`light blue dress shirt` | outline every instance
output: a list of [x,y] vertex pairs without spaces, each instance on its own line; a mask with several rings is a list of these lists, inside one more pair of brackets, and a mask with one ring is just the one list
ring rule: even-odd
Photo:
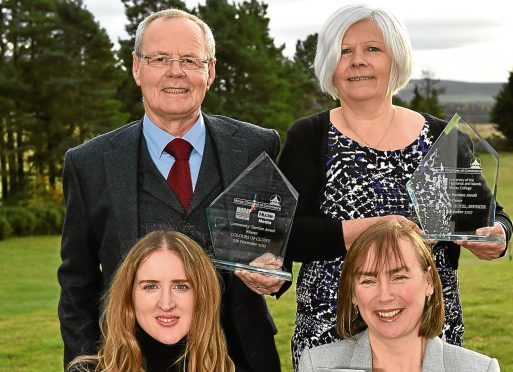
[[[145,114],[143,120],[143,134],[146,141],[148,150],[151,158],[159,171],[166,180],[169,172],[175,160],[173,156],[164,151],[166,145],[176,137],[163,130],[153,123],[149,117]],[[196,122],[182,138],[190,143],[193,148],[190,155],[189,162],[193,189],[194,191],[198,177],[204,151],[206,136],[206,130],[202,114],[200,113],[198,120]]]

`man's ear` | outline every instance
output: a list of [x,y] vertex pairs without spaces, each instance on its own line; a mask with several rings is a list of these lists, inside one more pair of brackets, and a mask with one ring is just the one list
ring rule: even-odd
[[214,57],[209,63],[208,69],[207,86],[207,91],[215,80],[216,73],[215,70],[216,59]]
[[132,53],[133,61],[132,68],[132,72],[134,79],[135,83],[139,86],[141,85],[140,82],[139,69],[140,71],[140,64],[141,62],[138,55],[137,55],[135,51],[133,52]]

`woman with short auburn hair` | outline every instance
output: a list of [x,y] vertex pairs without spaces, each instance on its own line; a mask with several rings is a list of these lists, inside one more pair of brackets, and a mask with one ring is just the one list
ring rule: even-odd
[[346,257],[340,280],[337,314],[337,329],[343,340],[305,350],[301,355],[298,372],[310,372],[324,370],[348,370],[391,372],[422,372],[443,371],[496,372],[500,370],[496,359],[444,342],[439,337],[444,321],[444,315],[441,282],[430,251],[412,224],[390,219],[377,222],[356,239]]

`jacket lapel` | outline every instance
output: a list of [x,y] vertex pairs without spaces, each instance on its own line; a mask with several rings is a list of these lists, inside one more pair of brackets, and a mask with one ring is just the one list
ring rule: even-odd
[[139,145],[141,133],[142,120],[120,131],[116,136],[111,139],[112,150],[105,152],[104,157],[107,185],[108,191],[112,200],[113,212],[114,219],[119,224],[117,228],[120,245],[124,252],[128,249],[138,240],[139,234],[139,229],[137,187],[137,170]]
[[358,369],[358,368],[371,371],[372,369],[372,356],[368,334],[368,329],[362,331],[357,338],[349,367]]
[[422,366],[422,371],[427,372],[432,372],[445,371],[444,362],[444,353],[443,342],[440,338],[436,337],[427,340],[427,344]]
[[219,167],[219,163],[211,136],[207,132],[203,157],[191,204],[187,213],[192,213],[197,208],[202,205],[203,201],[211,194],[213,190],[221,181],[221,177]]
[[219,165],[224,189],[245,169],[248,164],[248,154],[247,149],[248,145],[246,139],[235,136],[235,132],[239,129],[231,123],[216,117],[204,115],[205,123],[208,131],[211,136],[219,161]]
[[[232,181],[244,170],[248,163],[247,141],[243,138],[236,137],[235,134],[238,128],[231,123],[216,117],[204,115],[204,119],[208,134],[207,137],[206,150],[208,150],[204,156],[197,184],[197,189],[194,194],[198,193],[198,195],[193,195],[193,199],[191,207],[197,207],[216,185],[220,181],[222,185],[222,190],[225,190]],[[224,286],[232,292],[233,274],[224,271],[223,276]],[[213,164],[217,167],[218,171],[211,172]],[[233,309],[243,309],[244,307],[234,305]],[[215,181],[210,180],[209,177],[216,177]],[[237,318],[238,314],[233,313],[233,317]],[[236,297],[240,302],[240,293]],[[250,291],[246,287],[245,291]],[[230,299],[234,300],[233,295]],[[236,321],[235,324],[241,324]],[[209,135],[211,139],[211,144],[210,142]]]
[[215,117],[208,116],[204,114],[204,119],[207,131],[205,149],[196,186],[188,213],[192,213],[196,208],[200,206],[220,181],[222,184],[222,190],[226,189],[230,182],[240,174],[247,164],[247,143],[245,139],[233,136],[237,128],[230,123]]

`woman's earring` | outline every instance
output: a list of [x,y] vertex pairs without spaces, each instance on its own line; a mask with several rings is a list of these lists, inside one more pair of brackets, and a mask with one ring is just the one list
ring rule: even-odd
[[354,314],[356,318],[359,314],[359,312],[357,304],[353,304],[354,310]]
[[428,294],[426,298],[426,304],[429,304],[432,294]]

